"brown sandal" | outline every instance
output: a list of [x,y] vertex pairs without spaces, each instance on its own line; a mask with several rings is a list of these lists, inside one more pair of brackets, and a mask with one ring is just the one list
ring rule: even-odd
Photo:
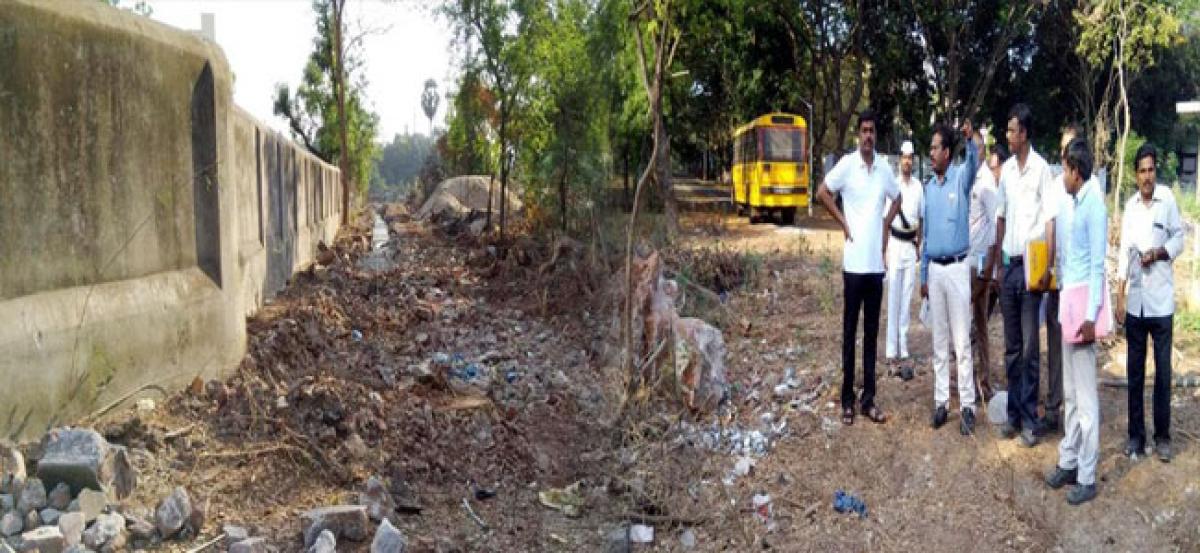
[[875,405],[863,410],[863,415],[873,422],[879,424],[885,423],[887,420],[887,416]]
[[853,426],[855,413],[853,408],[844,408],[843,411],[842,423],[846,426]]

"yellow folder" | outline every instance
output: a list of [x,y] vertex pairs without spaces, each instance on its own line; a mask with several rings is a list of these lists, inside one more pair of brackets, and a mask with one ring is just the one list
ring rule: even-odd
[[[1053,264],[1048,255],[1048,244],[1044,239],[1028,240],[1024,262],[1027,291],[1043,291],[1038,289],[1038,284],[1041,278]],[[1050,282],[1050,290],[1058,290],[1057,276],[1052,274]]]

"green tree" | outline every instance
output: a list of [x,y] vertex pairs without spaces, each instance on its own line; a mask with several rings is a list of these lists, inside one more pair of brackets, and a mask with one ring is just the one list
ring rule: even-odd
[[[1141,71],[1152,66],[1163,48],[1170,46],[1180,39],[1180,22],[1175,13],[1176,2],[1148,0],[1094,0],[1078,9],[1075,14],[1081,29],[1077,50],[1093,67],[1110,64],[1114,69],[1109,83],[1115,82],[1116,96],[1115,119],[1119,120],[1120,138],[1115,151],[1125,153],[1131,126],[1131,112],[1128,92],[1131,80]],[[1117,183],[1124,183],[1124,163],[1117,163]],[[1121,187],[1117,186],[1114,195],[1114,211],[1120,208]]]
[[345,0],[314,0],[313,7],[316,17],[316,34],[313,51],[305,67],[301,83],[293,95],[287,83],[277,84],[274,102],[274,113],[286,120],[293,136],[298,139],[315,155],[330,163],[337,162],[342,171],[343,187],[343,225],[349,220],[352,188],[361,198],[367,190],[378,147],[375,141],[379,117],[365,107],[366,82],[362,75],[361,53],[356,45],[361,44],[360,36],[344,41],[345,28],[344,17]]

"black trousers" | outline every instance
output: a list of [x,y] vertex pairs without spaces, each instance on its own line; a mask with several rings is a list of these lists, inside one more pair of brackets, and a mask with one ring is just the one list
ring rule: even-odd
[[1000,301],[1003,316],[1005,347],[1005,365],[1008,388],[1007,412],[1008,422],[1014,426],[1040,432],[1040,418],[1037,411],[1039,382],[1039,331],[1038,318],[1042,293],[1027,291],[1023,263],[1011,262],[1004,267]]
[[884,273],[863,274],[843,272],[844,292],[843,340],[842,349],[843,380],[841,392],[841,403],[843,408],[852,408],[855,400],[854,386],[855,376],[855,339],[857,332],[859,312],[863,311],[863,390],[860,400],[861,407],[864,411],[873,406],[876,388],[876,376],[875,369],[879,320],[883,291]]
[[1056,289],[1045,293],[1046,299],[1047,357],[1047,383],[1049,388],[1046,393],[1045,408],[1046,417],[1054,417],[1063,422],[1061,411],[1063,404],[1064,391],[1063,386],[1063,368],[1062,335],[1061,325],[1058,321],[1060,292]]
[[1156,441],[1169,441],[1171,386],[1171,349],[1173,329],[1173,315],[1158,317],[1140,317],[1128,313],[1125,328],[1127,348],[1129,438],[1144,446],[1146,442],[1144,415],[1144,393],[1145,371],[1148,338],[1153,338],[1155,373],[1152,400],[1153,409],[1154,437]]

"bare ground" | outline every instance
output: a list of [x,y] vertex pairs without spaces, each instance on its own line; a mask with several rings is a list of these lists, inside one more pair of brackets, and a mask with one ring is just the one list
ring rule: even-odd
[[[343,261],[295,278],[291,286],[250,321],[249,353],[240,371],[228,379],[177,394],[152,413],[115,412],[104,425],[109,438],[148,451],[135,457],[144,477],[133,502],[151,506],[173,486],[181,484],[210,503],[208,530],[194,542],[163,547],[182,551],[217,535],[223,522],[249,525],[284,551],[301,550],[298,513],[312,507],[355,501],[367,476],[389,478],[394,496],[422,510],[392,515],[416,551],[621,551],[625,545],[609,536],[634,520],[655,526],[655,542],[632,550],[676,551],[683,531],[693,531],[698,551],[943,550],[1139,550],[1194,551],[1200,548],[1200,400],[1195,389],[1176,389],[1172,419],[1177,455],[1170,464],[1124,459],[1125,390],[1103,388],[1099,499],[1076,509],[1041,483],[1041,474],[1054,465],[1056,437],[1031,450],[995,437],[982,421],[976,437],[959,436],[956,417],[938,432],[928,428],[932,391],[928,332],[914,321],[909,347],[921,363],[912,382],[889,378],[880,363],[879,404],[892,415],[888,424],[841,427],[836,404],[840,373],[840,240],[826,220],[802,220],[800,229],[760,225],[715,215],[696,215],[685,221],[686,235],[667,256],[679,277],[727,296],[725,309],[705,302],[702,292],[689,295],[683,310],[722,323],[733,395],[724,416],[693,416],[668,397],[651,398],[637,409],[635,423],[612,427],[611,373],[603,370],[600,353],[611,314],[602,294],[608,275],[579,260],[561,261],[543,272],[549,249],[525,243],[499,263],[474,241],[457,241],[415,224],[399,224],[395,267],[376,274],[356,269],[357,252],[344,241]],[[748,475],[730,477],[737,456],[696,446],[683,426],[761,428],[769,420],[787,427]],[[493,374],[486,401],[471,401],[439,380],[420,377],[419,367],[439,353],[460,354]],[[539,504],[538,491],[580,481],[586,505],[574,519]],[[789,366],[817,396],[794,410],[771,398],[771,389]],[[868,518],[834,512],[831,499],[838,488],[854,493],[868,505]],[[759,493],[771,495],[767,519],[754,514],[750,498]],[[492,500],[471,499],[471,480],[498,493]],[[1196,358],[1185,350],[1178,371],[1197,371]],[[991,322],[993,350],[1001,348],[999,314]],[[489,528],[482,528],[465,513],[464,500]],[[992,370],[993,382],[1005,382],[998,360]],[[366,550],[366,544],[345,543],[338,550]]]

